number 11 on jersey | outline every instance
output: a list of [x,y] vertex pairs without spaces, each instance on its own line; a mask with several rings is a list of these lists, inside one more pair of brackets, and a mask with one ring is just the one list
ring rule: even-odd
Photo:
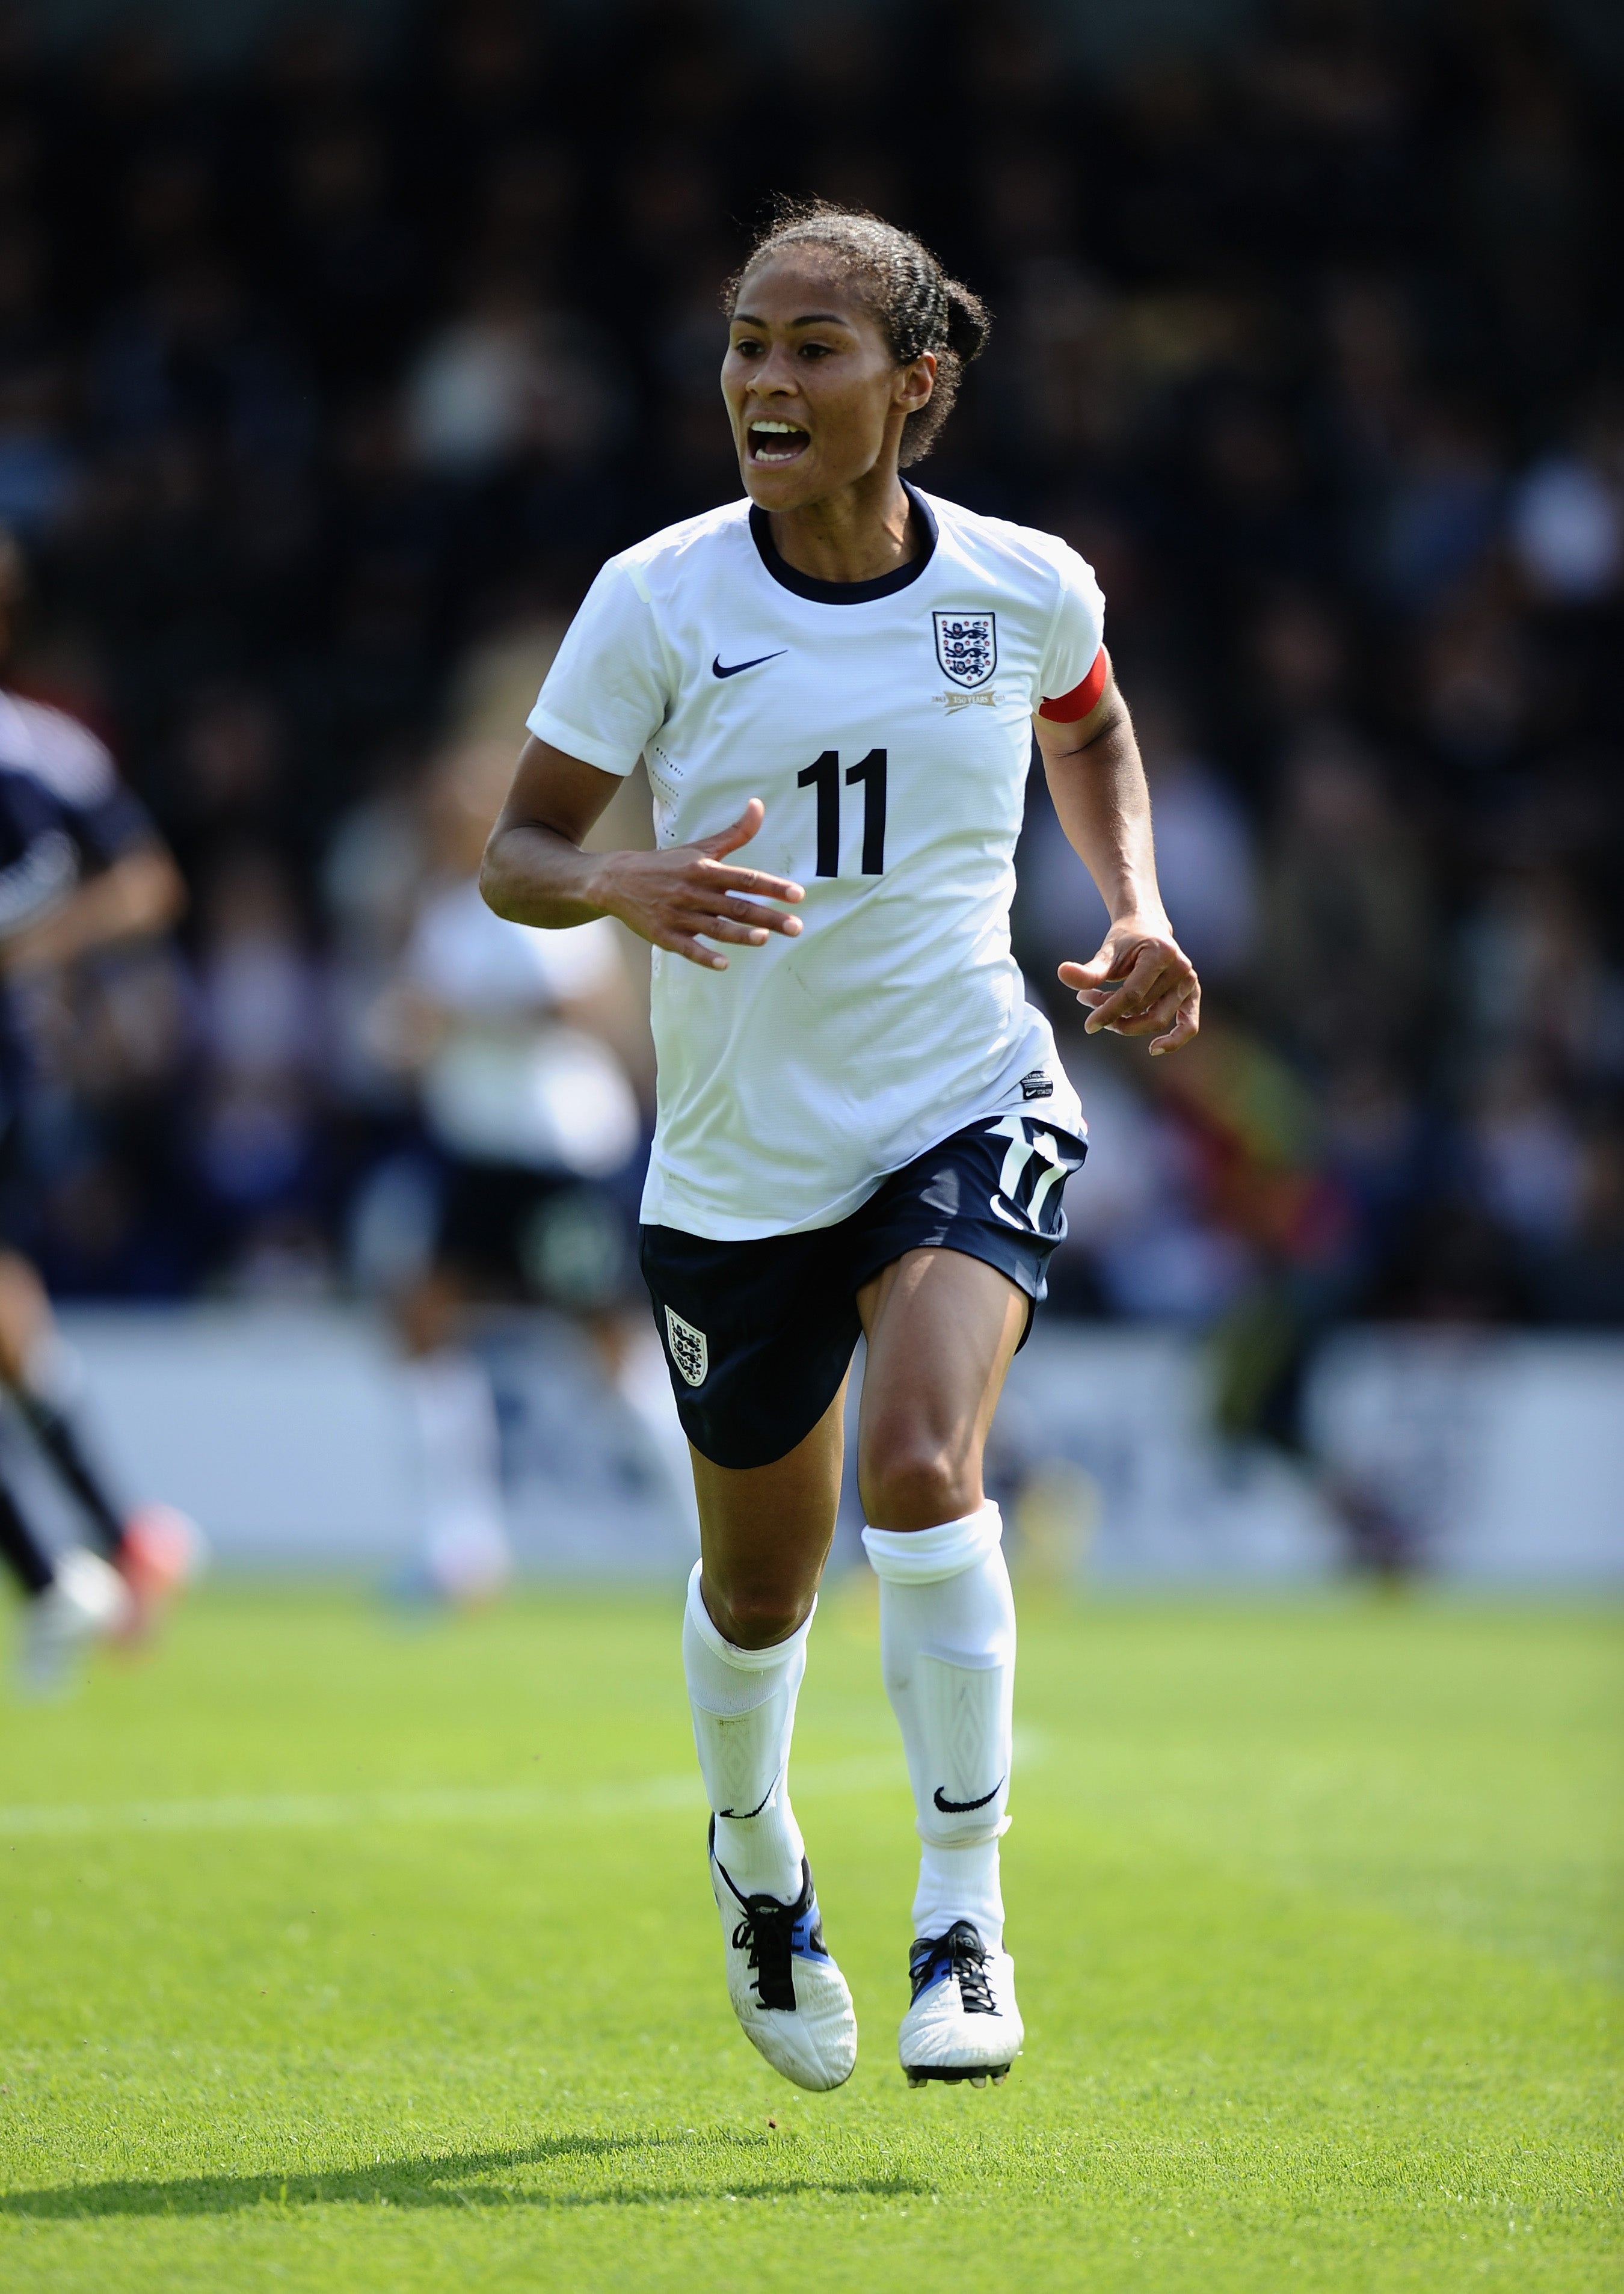
[[[798,775],[798,786],[815,788],[816,802],[816,875],[832,877],[839,876],[840,834],[840,761],[838,752],[830,749]],[[845,772],[846,785],[864,786],[864,821],[861,873],[870,876],[883,874],[887,798],[887,751],[876,747]]]

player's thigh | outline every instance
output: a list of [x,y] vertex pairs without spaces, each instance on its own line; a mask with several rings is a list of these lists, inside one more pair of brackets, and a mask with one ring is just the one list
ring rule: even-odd
[[970,1512],[982,1502],[981,1455],[1005,1376],[1027,1326],[1031,1303],[1018,1283],[988,1263],[950,1249],[930,1248],[906,1251],[865,1287],[857,1297],[868,1346],[859,1430],[859,1485],[868,1520],[878,1527],[920,1529]]
[[720,1632],[738,1647],[765,1647],[785,1638],[797,1628],[810,1609],[833,1536],[843,1463],[845,1381],[812,1430],[784,1457],[765,1465],[734,1469],[716,1463],[690,1445],[701,1524],[702,1586],[707,1610]]

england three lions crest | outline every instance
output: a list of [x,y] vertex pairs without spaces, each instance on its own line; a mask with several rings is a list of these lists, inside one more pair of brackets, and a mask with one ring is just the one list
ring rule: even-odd
[[705,1334],[677,1314],[669,1306],[664,1309],[670,1357],[686,1382],[696,1388],[703,1384],[708,1374],[708,1345]]
[[959,687],[970,691],[987,684],[995,674],[997,664],[995,615],[993,612],[978,613],[938,611],[933,614],[937,655],[940,667],[950,680]]

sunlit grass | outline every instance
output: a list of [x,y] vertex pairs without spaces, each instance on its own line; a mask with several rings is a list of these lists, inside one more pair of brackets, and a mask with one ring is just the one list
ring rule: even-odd
[[223,1587],[197,1602],[156,1661],[100,1670],[76,1704],[0,1717],[0,2285],[32,2289],[825,2288],[1353,2289],[1599,2289],[1619,2268],[1620,1619],[1617,1613],[1362,1601],[1026,1607],[1019,1713],[1022,1751],[1005,1877],[1029,2048],[1004,2089],[906,2092],[896,2064],[912,1880],[911,1808],[878,1674],[873,1606],[861,1582],[825,1601],[816,1631],[797,1755],[797,1800],[864,2034],[857,2076],[834,2098],[808,2098],[776,2081],[735,2033],[725,2003],[678,1657],[676,1600],[528,1599],[490,1617],[413,1630],[344,1591]]

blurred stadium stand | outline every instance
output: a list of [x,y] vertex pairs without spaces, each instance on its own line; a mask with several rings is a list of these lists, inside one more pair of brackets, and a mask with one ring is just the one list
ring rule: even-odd
[[[1201,1045],[1157,1067],[1061,1027],[1095,1137],[1051,1314],[1153,1328],[1207,1366],[1222,1434],[1248,1457],[1336,1446],[1316,1400],[1358,1323],[1476,1331],[1485,1362],[1531,1363],[1527,1334],[1624,1327],[1624,19],[1597,0],[1290,0],[1270,5],[804,7],[777,29],[746,8],[475,0],[313,10],[45,0],[0,19],[0,513],[34,552],[39,593],[17,681],[102,728],[183,860],[194,909],[175,956],[105,967],[37,1095],[37,1257],[59,1295],[106,1301],[346,1301],[388,1278],[440,1167],[418,1099],[402,965],[436,879],[448,758],[510,741],[559,627],[605,553],[738,489],[717,394],[718,287],[772,188],[856,199],[922,231],[994,305],[997,331],[924,482],[946,495],[1065,533],[1100,569],[1115,657],[1145,736],[1171,907],[1209,983]],[[1017,940],[1035,996],[1090,940],[1093,896],[1036,794],[1023,853]],[[612,1048],[647,1106],[642,1050],[625,1037]]]

